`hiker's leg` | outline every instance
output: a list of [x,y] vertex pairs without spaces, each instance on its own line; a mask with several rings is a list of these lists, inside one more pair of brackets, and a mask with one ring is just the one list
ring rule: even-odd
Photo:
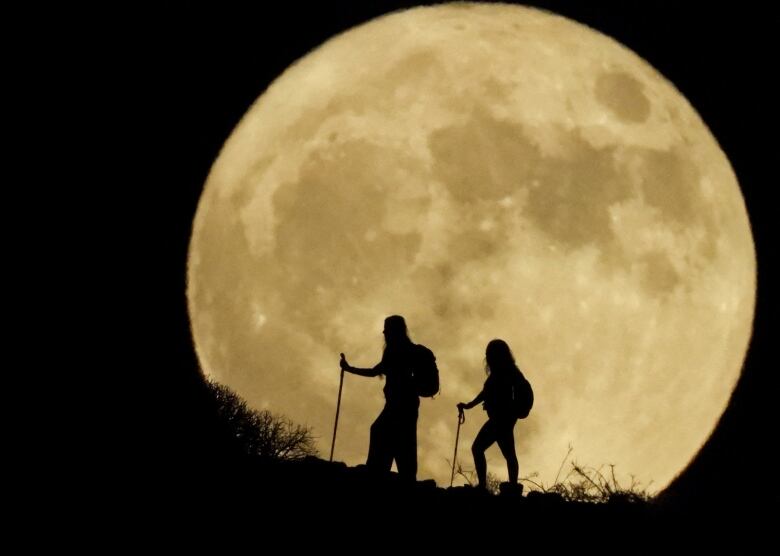
[[516,454],[513,431],[516,420],[501,423],[497,430],[497,442],[500,449],[507,462],[508,476],[509,483],[516,484],[518,479],[519,471],[519,466]]
[[370,431],[370,439],[369,450],[366,465],[373,470],[382,471],[390,471],[392,464],[392,440],[391,436],[392,430],[391,415],[386,405],[385,407],[371,426]]
[[399,474],[402,478],[411,481],[416,481],[417,465],[417,429],[418,409],[416,406],[404,407],[398,415],[395,458]]
[[487,488],[486,475],[486,469],[487,467],[485,455],[485,451],[496,441],[495,430],[495,425],[493,421],[489,419],[482,427],[476,437],[472,445],[472,452],[479,484],[483,488]]

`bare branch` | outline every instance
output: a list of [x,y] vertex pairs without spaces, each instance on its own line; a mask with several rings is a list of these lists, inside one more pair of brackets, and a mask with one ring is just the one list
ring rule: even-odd
[[250,455],[273,459],[294,460],[316,455],[314,440],[310,429],[294,423],[285,417],[275,415],[266,410],[255,410],[248,407],[245,401],[227,387],[210,381],[208,386],[217,402],[217,414],[230,431],[230,435],[240,443],[244,452]]

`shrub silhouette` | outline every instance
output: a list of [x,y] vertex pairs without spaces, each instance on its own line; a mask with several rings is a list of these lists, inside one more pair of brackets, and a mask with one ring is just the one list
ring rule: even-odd
[[249,455],[267,459],[285,460],[289,461],[302,459],[308,456],[316,456],[317,452],[314,446],[314,439],[310,428],[295,424],[284,416],[276,415],[266,410],[255,410],[248,407],[246,402],[228,387],[209,380],[207,385],[216,402],[217,419],[233,440],[239,443],[241,451]]

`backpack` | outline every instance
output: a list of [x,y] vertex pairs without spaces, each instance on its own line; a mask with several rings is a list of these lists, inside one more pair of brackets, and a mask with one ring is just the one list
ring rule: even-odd
[[431,350],[421,345],[416,345],[415,363],[413,369],[413,377],[416,391],[418,396],[425,397],[434,397],[439,391],[439,372],[436,363],[435,356]]
[[528,416],[533,405],[534,399],[533,391],[528,380],[521,374],[513,388],[513,410],[518,419],[523,419]]

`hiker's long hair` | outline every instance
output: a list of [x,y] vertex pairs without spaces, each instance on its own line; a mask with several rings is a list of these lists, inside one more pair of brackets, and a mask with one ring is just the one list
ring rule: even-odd
[[384,334],[385,338],[384,351],[392,350],[391,352],[399,348],[404,349],[413,343],[408,335],[408,332],[405,320],[401,315],[393,315],[386,318],[384,324]]
[[494,374],[508,376],[514,373],[520,374],[520,371],[516,364],[514,357],[507,343],[500,339],[493,339],[488,344],[486,349],[485,366],[485,371],[487,375]]
[[393,315],[386,318],[384,322],[384,336],[385,340],[382,360],[386,362],[404,360],[408,353],[407,348],[414,345],[409,337],[406,323],[403,317],[399,315]]

